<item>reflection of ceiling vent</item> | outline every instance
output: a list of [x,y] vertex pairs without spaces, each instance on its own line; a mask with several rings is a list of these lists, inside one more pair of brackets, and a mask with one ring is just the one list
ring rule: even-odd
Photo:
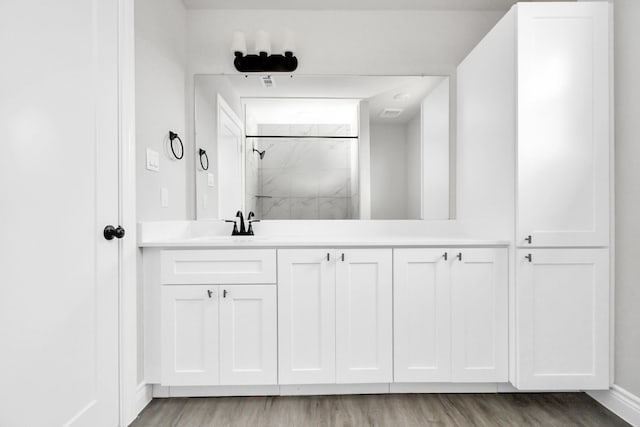
[[403,109],[391,108],[386,108],[381,112],[380,117],[383,118],[395,118],[399,116],[403,111]]
[[269,76],[260,76],[260,79],[263,87],[267,88],[271,88],[275,87],[275,82],[271,75],[267,75]]

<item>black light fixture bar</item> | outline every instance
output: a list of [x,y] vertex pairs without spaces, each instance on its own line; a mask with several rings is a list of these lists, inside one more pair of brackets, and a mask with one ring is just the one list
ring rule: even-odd
[[273,54],[269,55],[263,51],[259,54],[253,54],[245,55],[241,52],[235,52],[234,67],[240,72],[246,73],[255,72],[291,72],[296,70],[299,62],[292,52],[286,52],[283,54]]

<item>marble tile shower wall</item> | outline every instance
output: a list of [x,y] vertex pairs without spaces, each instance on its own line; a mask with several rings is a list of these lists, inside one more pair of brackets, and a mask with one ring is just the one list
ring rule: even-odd
[[[264,137],[257,140],[258,149],[266,152],[264,158],[258,161],[259,188],[258,195],[261,217],[265,219],[349,219],[357,215],[357,205],[354,210],[352,176],[354,163],[357,169],[357,139],[299,138],[293,136],[289,138],[272,138]],[[351,130],[349,125],[264,125],[259,129],[260,135],[348,136]],[[356,153],[355,164],[353,157]]]

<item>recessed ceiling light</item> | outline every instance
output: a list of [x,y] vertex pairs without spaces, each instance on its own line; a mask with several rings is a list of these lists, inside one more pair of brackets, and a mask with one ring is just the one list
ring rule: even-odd
[[410,94],[408,93],[402,92],[404,93],[399,93],[394,96],[393,99],[397,101],[404,101],[409,99],[410,98]]

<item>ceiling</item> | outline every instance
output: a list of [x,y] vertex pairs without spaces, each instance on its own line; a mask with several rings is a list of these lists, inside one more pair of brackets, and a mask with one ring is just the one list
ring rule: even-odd
[[183,0],[188,9],[254,9],[271,10],[275,9],[310,10],[507,10],[518,0],[267,0]]

